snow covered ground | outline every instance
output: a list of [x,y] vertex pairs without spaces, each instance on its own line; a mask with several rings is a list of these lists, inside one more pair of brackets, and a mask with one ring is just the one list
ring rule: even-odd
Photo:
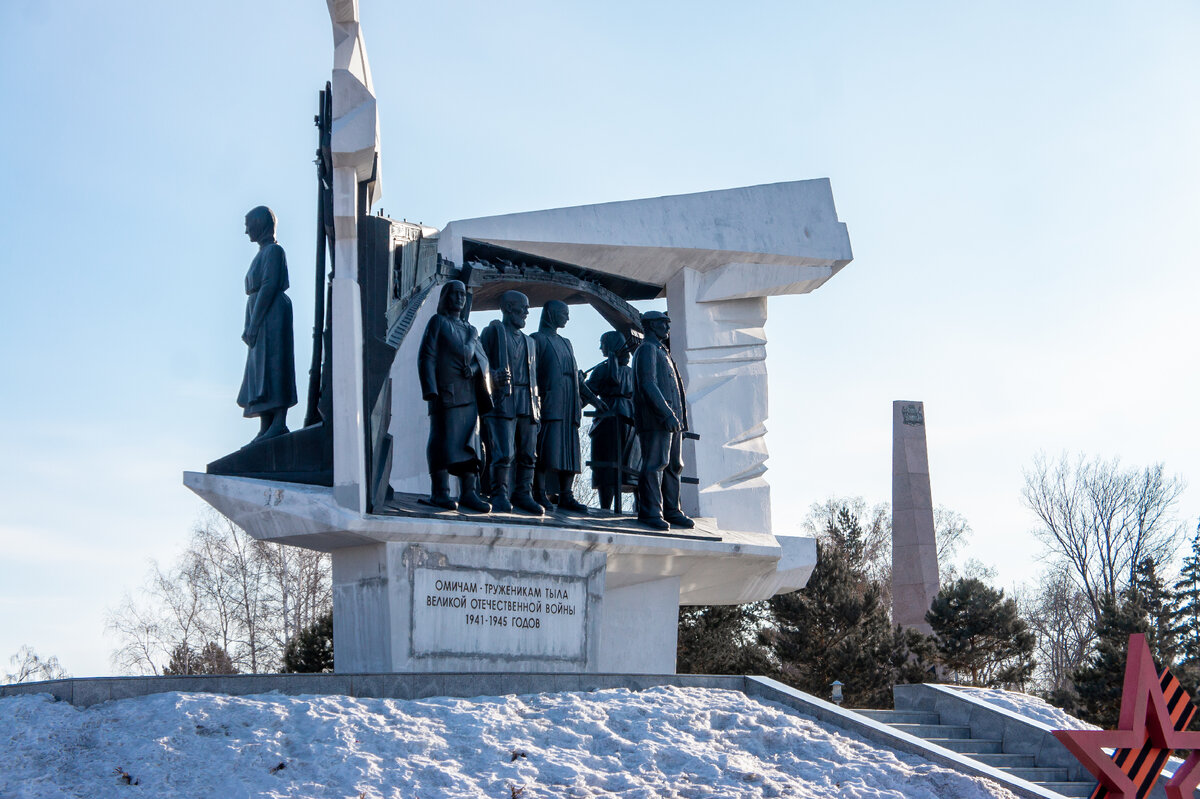
[[540,799],[544,797],[828,797],[910,799],[1012,797],[1003,787],[873,745],[776,704],[757,701],[731,690],[661,687],[640,692],[623,690],[482,698],[409,701],[322,696],[162,694],[106,703],[81,710],[45,695],[0,698],[0,797],[155,797],[337,797]]
[[1035,696],[998,689],[992,689],[956,686],[956,690],[980,700],[1049,726],[1053,729],[1101,729],[1095,725],[1088,723],[1077,718]]

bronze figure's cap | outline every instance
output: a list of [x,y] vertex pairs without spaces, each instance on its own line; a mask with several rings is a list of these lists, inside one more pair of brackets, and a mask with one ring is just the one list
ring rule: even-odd
[[642,319],[643,323],[652,321],[661,320],[669,323],[670,321],[668,314],[662,311],[656,311],[652,310],[642,314]]

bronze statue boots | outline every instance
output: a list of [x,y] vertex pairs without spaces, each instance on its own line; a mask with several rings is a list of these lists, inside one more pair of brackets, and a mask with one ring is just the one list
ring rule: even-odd
[[495,466],[491,470],[491,493],[490,502],[492,512],[507,513],[512,512],[513,506],[509,499],[511,468]]
[[536,503],[540,505],[544,510],[544,512],[553,512],[556,503],[546,494],[545,487],[546,472],[538,470],[534,473],[532,488],[532,497]]
[[574,472],[559,472],[560,486],[561,486],[557,504],[558,510],[579,515],[588,515],[588,508],[577,500],[573,494]]
[[694,528],[695,524],[693,520],[682,513],[676,514],[664,514],[664,520],[672,527],[687,529]]
[[478,493],[479,477],[477,473],[469,473],[460,476],[461,488],[458,503],[460,510],[467,510],[479,513],[489,513],[492,509],[491,505]]
[[543,506],[535,499],[532,492],[533,478],[533,469],[518,467],[516,485],[511,501],[512,507],[524,513],[539,516],[544,514]]
[[430,502],[434,506],[450,510],[456,510],[458,505],[450,496],[449,486],[450,476],[448,471],[440,470],[431,473],[432,488]]

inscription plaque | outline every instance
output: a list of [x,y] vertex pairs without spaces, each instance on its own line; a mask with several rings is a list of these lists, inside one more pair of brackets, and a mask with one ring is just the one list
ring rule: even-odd
[[553,660],[582,661],[586,660],[587,600],[587,578],[552,574],[449,567],[418,567],[413,571],[411,642],[413,657],[452,656],[502,656]]

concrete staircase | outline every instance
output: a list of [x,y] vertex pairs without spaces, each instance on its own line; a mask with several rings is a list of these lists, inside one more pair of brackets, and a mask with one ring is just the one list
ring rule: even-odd
[[1036,766],[1036,756],[1029,754],[1005,753],[1003,741],[997,738],[973,738],[971,727],[941,723],[941,716],[936,712],[905,710],[857,710],[860,714],[980,762],[999,769],[1017,778],[1026,780],[1065,797],[1088,797],[1096,786],[1095,781],[1071,781],[1068,769]]

